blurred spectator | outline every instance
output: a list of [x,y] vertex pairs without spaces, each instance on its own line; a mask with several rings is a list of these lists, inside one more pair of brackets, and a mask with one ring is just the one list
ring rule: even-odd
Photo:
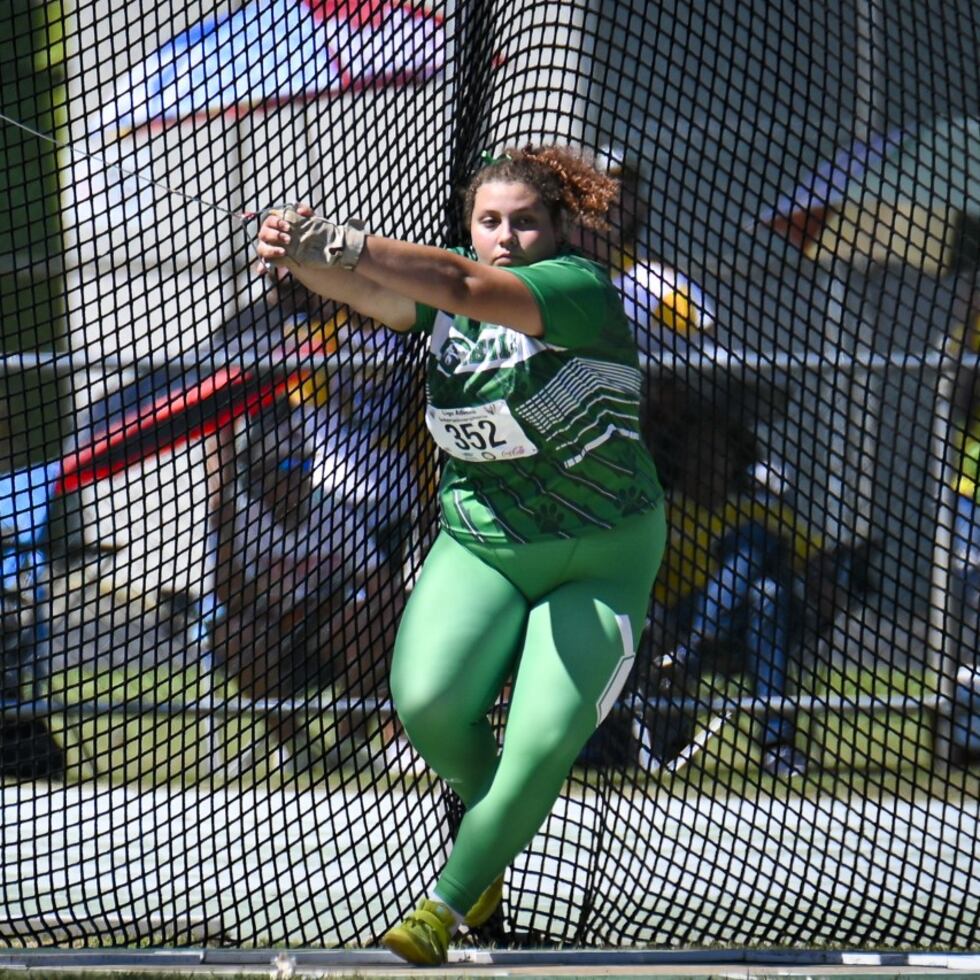
[[[375,343],[370,334],[348,331],[346,318],[291,280],[279,283],[247,317],[230,325],[224,349],[246,358],[278,346],[287,352],[327,354],[332,371],[321,360],[289,377],[285,392],[260,412],[216,434],[208,454],[211,522],[217,554],[215,588],[220,605],[211,636],[216,660],[249,698],[301,699],[306,693],[331,687],[337,707],[328,755],[332,764],[351,759],[357,748],[366,753],[369,734],[363,718],[373,716],[372,699],[384,700],[388,658],[405,595],[403,572],[411,511],[419,492],[412,461],[398,437],[393,403],[400,400],[399,380],[392,373],[375,375],[357,361]],[[302,713],[266,716],[266,729],[288,754],[295,770],[326,762],[323,750],[312,743]],[[382,727],[386,747],[395,747],[393,721]]]
[[[980,618],[980,369],[961,358],[961,368],[957,374],[953,395],[953,436],[956,461],[954,478],[955,508],[950,565],[954,656],[957,667],[951,732],[952,762],[963,765],[980,762]],[[980,288],[975,288],[965,328],[953,341],[958,352],[975,356],[980,354]]]
[[57,778],[64,773],[65,754],[52,734],[50,720],[42,715],[35,717],[29,707],[40,692],[39,680],[48,666],[47,658],[40,657],[46,636],[47,601],[49,593],[49,575],[45,553],[45,543],[50,501],[50,466],[39,465],[33,468],[0,474],[0,645],[0,777],[22,779]]
[[[668,495],[669,544],[654,590],[656,645],[671,649],[657,660],[652,685],[662,690],[667,709],[648,712],[641,751],[664,763],[685,748],[692,738],[694,718],[679,705],[696,695],[707,665],[723,673],[745,672],[756,698],[777,699],[788,697],[792,662],[811,631],[825,628],[854,590],[859,595],[866,589],[866,552],[863,546],[825,549],[821,538],[793,511],[791,481],[776,460],[763,460],[751,428],[741,421],[748,397],[721,379],[713,379],[712,398],[699,398],[685,381],[656,370],[662,357],[710,359],[718,348],[708,335],[716,324],[713,304],[698,285],[679,271],[649,257],[640,243],[644,213],[639,160],[621,148],[603,147],[596,160],[621,181],[620,201],[609,212],[610,230],[604,234],[579,230],[573,244],[612,269],[641,350],[650,357],[647,437]],[[797,746],[794,714],[774,708],[761,714],[756,728],[764,769],[775,775],[798,775],[806,770],[807,757]],[[598,762],[628,745],[612,719],[583,752],[582,762]],[[662,629],[675,639],[664,643]],[[782,397],[768,393],[770,404]]]
[[[747,428],[726,415],[703,408],[683,425],[683,450],[664,467],[665,484],[669,486],[668,509],[669,545],[654,591],[655,604],[670,611],[678,643],[660,659],[658,682],[665,693],[695,696],[707,660],[725,672],[744,671],[750,679],[753,695],[762,699],[788,696],[791,622],[797,581],[805,574],[806,564],[823,544],[758,476],[772,476],[760,463],[755,438]],[[795,746],[795,722],[792,715],[775,710],[763,713],[757,727],[765,771],[783,776],[804,772],[806,758]],[[675,743],[663,745],[664,756],[677,754],[691,735],[680,725]]]
[[[654,617],[667,636],[668,651],[655,661],[652,688],[673,701],[667,711],[647,717],[646,750],[661,762],[678,754],[692,740],[694,719],[678,702],[697,697],[704,670],[711,668],[724,675],[744,672],[752,695],[763,700],[790,697],[794,663],[853,601],[863,601],[869,589],[867,544],[827,546],[818,532],[808,526],[792,505],[792,481],[770,463],[762,462],[756,440],[748,427],[726,408],[694,403],[687,409],[650,406],[657,419],[672,413],[672,431],[664,432],[675,451],[664,455],[661,475],[668,494],[668,525],[671,537],[654,590]],[[774,706],[756,715],[755,736],[762,749],[762,768],[771,775],[792,776],[806,772],[807,756],[796,744],[795,713]]]
[[640,165],[637,157],[620,147],[604,146],[597,154],[595,163],[620,180],[620,198],[608,212],[609,231],[602,233],[584,229],[576,229],[573,243],[597,261],[611,268],[613,281],[620,290],[626,314],[635,327],[638,346],[642,354],[654,356],[668,350],[680,354],[689,345],[701,346],[714,325],[714,307],[701,288],[683,273],[650,256],[641,241],[648,210],[643,197]]

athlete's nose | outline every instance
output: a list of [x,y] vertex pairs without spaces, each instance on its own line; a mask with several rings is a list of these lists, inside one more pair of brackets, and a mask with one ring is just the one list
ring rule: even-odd
[[498,241],[503,244],[513,243],[517,241],[515,228],[508,223],[510,222],[502,221],[499,227],[499,232]]

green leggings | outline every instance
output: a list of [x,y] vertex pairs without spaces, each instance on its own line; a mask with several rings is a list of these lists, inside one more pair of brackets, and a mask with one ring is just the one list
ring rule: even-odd
[[[528,844],[549,813],[578,754],[616,700],[628,677],[647,613],[651,587],[663,553],[666,531],[662,507],[630,518],[616,528],[573,539],[504,546],[465,546],[444,532],[435,541],[404,611],[395,646],[391,679],[392,697],[409,739],[432,769],[455,790],[467,808],[454,847],[435,888],[442,900],[464,914],[484,890]],[[500,754],[487,715],[511,676],[512,692]]]

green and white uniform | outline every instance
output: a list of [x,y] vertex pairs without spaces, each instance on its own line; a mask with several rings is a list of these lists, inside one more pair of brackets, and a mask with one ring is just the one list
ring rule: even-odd
[[[416,328],[431,334],[427,388],[429,429],[447,455],[440,491],[442,529],[408,602],[396,642],[391,687],[398,713],[412,742],[433,769],[457,791],[467,808],[454,849],[436,887],[441,898],[463,913],[529,841],[548,814],[579,751],[616,700],[631,669],[665,539],[661,487],[639,431],[640,372],[633,336],[609,276],[596,264],[570,253],[509,271],[523,280],[538,302],[545,330],[541,338],[419,306]],[[486,715],[510,677],[514,683],[501,753]]]
[[449,456],[441,488],[443,527],[460,540],[523,543],[553,536],[564,537],[612,528],[626,517],[655,507],[663,497],[652,461],[640,439],[638,416],[642,380],[633,336],[613,285],[600,267],[581,257],[569,254],[511,271],[527,284],[541,308],[546,333],[540,339],[497,325],[442,314],[420,306],[417,328],[429,331],[432,337],[427,389],[429,430]]

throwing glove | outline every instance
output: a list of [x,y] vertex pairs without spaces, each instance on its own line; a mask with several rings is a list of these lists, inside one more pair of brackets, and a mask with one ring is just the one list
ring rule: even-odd
[[345,224],[337,224],[322,217],[301,215],[289,206],[277,214],[290,225],[290,243],[285,247],[287,256],[304,265],[333,267],[338,266],[345,269],[354,269],[363,250],[367,236],[363,222],[353,218]]

